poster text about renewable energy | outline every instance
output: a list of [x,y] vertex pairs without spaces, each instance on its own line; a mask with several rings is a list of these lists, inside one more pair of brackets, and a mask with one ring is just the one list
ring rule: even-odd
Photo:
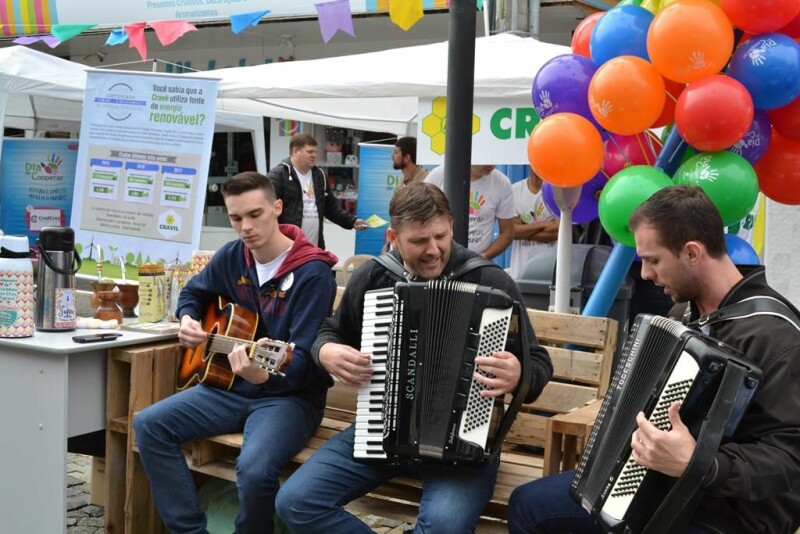
[[81,128],[71,225],[76,231],[76,240],[82,250],[99,246],[108,253],[131,264],[161,261],[190,261],[192,251],[199,248],[208,169],[214,126],[218,80],[151,74],[110,72],[88,72]]

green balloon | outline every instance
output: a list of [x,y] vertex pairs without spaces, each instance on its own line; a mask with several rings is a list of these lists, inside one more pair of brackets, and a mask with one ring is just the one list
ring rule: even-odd
[[624,169],[615,174],[603,188],[598,204],[599,218],[606,232],[615,240],[630,247],[636,247],[633,234],[628,226],[628,222],[634,211],[657,191],[672,184],[672,180],[663,171],[656,167],[641,165],[636,165]]
[[759,189],[757,175],[750,163],[739,155],[726,151],[709,153],[700,153],[690,158],[679,167],[674,176],[674,183],[698,186],[703,189],[718,209],[726,226],[734,224],[748,215],[756,203]]

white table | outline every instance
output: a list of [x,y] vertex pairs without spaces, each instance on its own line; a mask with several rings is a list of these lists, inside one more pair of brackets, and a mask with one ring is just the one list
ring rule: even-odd
[[63,533],[66,529],[66,502],[67,438],[105,429],[105,417],[107,352],[110,348],[141,344],[162,340],[176,339],[177,334],[155,334],[121,331],[122,336],[112,341],[81,344],[72,341],[73,335],[103,332],[108,330],[79,330],[68,332],[36,332],[33,337],[17,339],[0,338],[0,532],[17,533]]

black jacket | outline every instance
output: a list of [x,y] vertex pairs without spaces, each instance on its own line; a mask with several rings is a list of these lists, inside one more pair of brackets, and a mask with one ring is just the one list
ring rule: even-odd
[[[709,481],[694,520],[715,532],[736,533],[794,533],[800,526],[800,334],[791,324],[775,316],[760,315],[752,317],[716,323],[710,335],[740,350],[764,372],[764,378],[733,437],[722,445],[716,456],[717,469],[715,477]],[[748,275],[732,288],[720,304],[720,308],[753,296],[767,295],[781,300],[797,313],[796,309],[767,284],[764,269],[759,268]],[[692,320],[697,319],[697,310],[692,304]]]
[[[278,220],[282,224],[291,224],[302,228],[303,204],[301,187],[296,172],[288,158],[280,164],[270,170],[267,176],[275,186],[277,198],[283,200],[283,210]],[[316,204],[319,217],[319,247],[325,249],[323,230],[323,217],[346,229],[352,229],[356,219],[354,215],[339,207],[324,173],[320,168],[315,166],[312,170],[312,179],[314,187]]]
[[[311,351],[313,359],[319,364],[319,351],[322,345],[328,342],[341,343],[357,348],[361,347],[361,329],[363,317],[364,294],[367,290],[393,287],[397,280],[381,265],[375,261],[369,261],[358,268],[349,281],[335,315],[323,322]],[[526,313],[524,317],[530,348],[528,356],[532,370],[531,384],[525,402],[531,402],[536,399],[552,376],[553,370],[549,355],[545,349],[539,345]],[[456,279],[501,290],[517,301],[522,302],[522,297],[514,281],[501,269],[493,267],[484,267],[469,271]],[[479,255],[453,242],[450,259],[443,272],[449,273],[469,259]],[[519,351],[511,346],[506,349],[520,357]],[[397,250],[391,253],[402,262]]]

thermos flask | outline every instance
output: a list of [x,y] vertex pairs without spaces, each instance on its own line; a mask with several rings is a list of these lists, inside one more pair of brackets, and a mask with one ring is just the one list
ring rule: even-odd
[[81,266],[81,260],[74,247],[75,243],[74,232],[70,227],[43,227],[38,238],[39,256],[37,279],[35,324],[36,330],[49,331],[64,331],[76,329],[75,274]]

